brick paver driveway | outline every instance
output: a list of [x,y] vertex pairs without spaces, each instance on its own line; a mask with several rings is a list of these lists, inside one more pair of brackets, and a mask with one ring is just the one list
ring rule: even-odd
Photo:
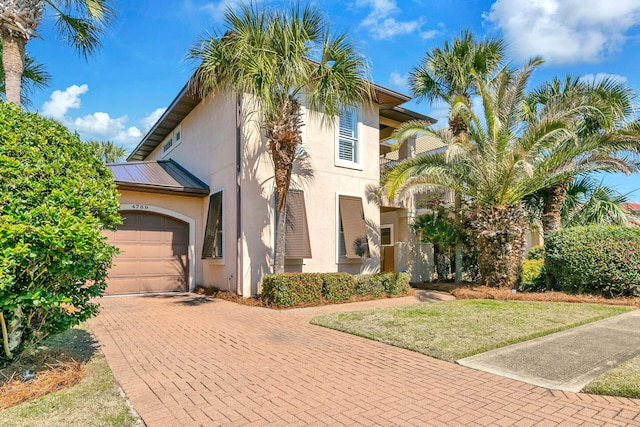
[[119,383],[148,426],[239,425],[541,425],[640,425],[640,400],[603,397],[553,391],[441,361],[412,352],[309,324],[309,320],[317,313],[412,301],[408,299],[284,311],[252,307],[190,295],[157,297],[128,297],[104,299],[102,313],[89,323]]

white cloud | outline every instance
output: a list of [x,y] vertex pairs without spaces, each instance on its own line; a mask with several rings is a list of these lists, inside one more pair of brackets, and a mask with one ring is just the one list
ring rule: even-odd
[[581,77],[581,80],[588,82],[599,82],[605,79],[611,79],[621,84],[626,84],[628,79],[625,77],[620,75],[605,73],[599,73],[595,74],[587,74]]
[[80,96],[88,91],[88,85],[84,84],[80,86],[74,85],[69,87],[64,91],[57,90],[52,93],[49,101],[44,102],[42,109],[42,115],[59,120],[63,119],[69,109],[73,108],[76,109],[81,106]]
[[597,62],[608,54],[620,50],[626,39],[625,32],[640,23],[640,0],[621,0],[613,1],[591,0],[496,0],[489,12],[483,15],[484,19],[495,24],[503,30],[506,39],[513,49],[515,54],[524,59],[539,54],[549,63],[559,63]]
[[49,100],[44,103],[42,109],[42,115],[56,119],[73,131],[77,131],[83,140],[95,139],[100,140],[111,140],[115,142],[131,146],[138,142],[142,136],[142,132],[135,126],[127,127],[128,117],[125,115],[118,118],[112,118],[107,112],[97,112],[73,119],[68,113],[70,109],[77,109],[81,107],[81,101],[80,96],[88,92],[88,86],[84,84],[80,86],[73,85],[63,91],[57,90],[52,93]]
[[371,36],[375,39],[389,39],[397,35],[412,33],[419,30],[423,21],[422,17],[416,20],[400,21],[393,17],[400,14],[401,10],[397,5],[396,0],[356,0],[355,7],[366,7],[371,8],[371,12],[365,18],[361,23],[361,26],[367,29]]
[[390,74],[389,80],[392,85],[405,89],[408,87],[408,74],[406,73],[402,75],[395,71]]
[[168,108],[159,108],[155,110],[150,114],[139,121],[141,122],[142,128],[145,132],[149,131],[152,127],[159,119],[166,110]]
[[247,2],[240,0],[222,0],[215,2],[209,2],[200,7],[200,10],[205,12],[211,16],[214,20],[218,21],[222,21],[224,17],[225,12],[229,6],[234,7],[238,5]]

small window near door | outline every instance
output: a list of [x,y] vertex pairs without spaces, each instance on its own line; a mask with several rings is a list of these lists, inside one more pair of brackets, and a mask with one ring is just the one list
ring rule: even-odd
[[211,195],[210,200],[204,240],[202,257],[203,259],[208,258],[219,259],[223,258],[223,242],[222,199],[223,192],[221,191]]
[[381,245],[385,246],[388,245],[392,245],[393,243],[393,225],[381,225],[381,230],[380,234],[381,238]]

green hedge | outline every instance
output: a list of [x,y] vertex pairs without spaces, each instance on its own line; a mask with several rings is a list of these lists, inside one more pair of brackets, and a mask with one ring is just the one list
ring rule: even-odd
[[527,254],[527,260],[544,260],[545,255],[545,251],[543,246],[532,246]]
[[409,277],[406,273],[389,273],[367,274],[353,276],[347,273],[285,273],[278,275],[266,275],[263,280],[262,293],[262,298],[277,306],[287,307],[305,304],[320,304],[323,299],[329,302],[342,302],[350,300],[354,295],[380,297],[385,294],[391,296],[406,295],[410,292]]
[[353,276],[347,273],[324,273],[322,275],[323,285],[322,292],[325,299],[330,302],[342,302],[351,299],[355,292],[355,281]]
[[267,275],[263,278],[262,297],[275,305],[288,307],[308,303],[320,303],[322,298],[323,280],[321,274],[313,273],[285,273],[283,274],[271,274]]
[[385,292],[385,273],[379,274],[362,274],[355,277],[356,286],[355,291],[357,295],[364,296],[381,297]]
[[603,226],[587,226],[570,228],[551,233],[545,241],[546,267],[554,281],[554,287],[570,292],[584,292],[607,296],[640,296],[640,229],[625,227]]

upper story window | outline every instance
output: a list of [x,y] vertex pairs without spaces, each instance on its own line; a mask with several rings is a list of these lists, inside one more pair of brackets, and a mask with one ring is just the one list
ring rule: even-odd
[[340,113],[338,121],[338,131],[336,151],[336,166],[342,166],[359,168],[360,162],[360,147],[358,127],[359,123],[358,110],[352,107],[345,107]]
[[162,145],[162,153],[165,155],[170,151],[181,143],[181,129],[179,125],[169,134]]

